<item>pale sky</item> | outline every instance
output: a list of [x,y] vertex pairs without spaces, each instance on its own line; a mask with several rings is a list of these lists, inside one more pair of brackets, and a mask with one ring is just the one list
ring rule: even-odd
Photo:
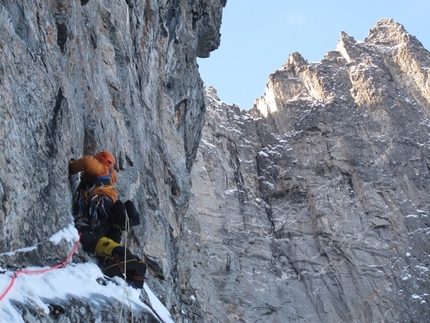
[[427,50],[430,50],[430,0],[362,0],[358,1],[322,0],[228,0],[223,12],[223,19],[221,29],[221,46],[207,59],[198,59],[201,76],[207,86],[214,86],[217,90],[219,98],[229,104],[235,103],[245,110],[252,108],[255,99],[263,95],[266,82],[270,74],[281,67],[291,53],[298,52],[309,62],[319,62],[328,51],[335,49],[340,36],[340,32],[344,31],[359,41],[363,41],[367,36],[369,31],[381,18],[391,18],[403,25],[408,32],[419,39]]

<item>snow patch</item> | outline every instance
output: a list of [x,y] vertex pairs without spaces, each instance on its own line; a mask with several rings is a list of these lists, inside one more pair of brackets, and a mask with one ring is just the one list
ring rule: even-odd
[[22,253],[29,252],[36,249],[37,247],[37,245],[33,246],[18,249],[14,251],[2,253],[0,255],[1,256],[5,255],[10,256],[15,255],[17,253]]
[[64,228],[52,236],[50,237],[49,241],[55,244],[56,245],[63,239],[69,242],[74,242],[78,240],[79,238],[78,232],[73,224],[70,224],[68,227]]
[[[139,300],[140,290],[133,289],[120,278],[112,282],[108,281],[106,285],[100,285],[96,280],[104,275],[95,262],[88,263],[70,264],[65,267],[56,268],[44,267],[28,267],[22,272],[16,272],[0,267],[0,322],[11,322],[18,323],[25,322],[21,310],[12,304],[18,303],[27,304],[37,307],[42,316],[49,316],[51,311],[49,303],[55,302],[67,304],[70,298],[74,298],[93,303],[94,308],[101,304],[97,299],[97,294],[122,303],[133,311],[151,310]],[[71,224],[50,237],[49,241],[57,245],[62,239],[71,242],[76,242],[80,239],[76,228]],[[146,284],[145,289],[156,312],[167,323],[174,322],[169,312],[157,298]],[[14,254],[18,252],[26,252],[36,249],[37,245],[2,254]]]
[[[25,304],[30,303],[38,308],[41,315],[49,316],[50,311],[49,302],[54,301],[60,303],[62,299],[67,305],[69,298],[77,298],[97,305],[97,294],[102,295],[114,301],[122,302],[133,311],[138,311],[145,310],[150,311],[148,307],[139,300],[140,291],[127,286],[123,279],[118,279],[117,284],[112,282],[107,282],[106,286],[100,285],[96,280],[104,275],[95,263],[85,263],[83,264],[74,264],[41,274],[33,275],[19,275],[16,279],[14,284],[10,290],[0,302],[0,322],[11,322],[18,323],[25,322],[19,309],[12,305],[17,302]],[[145,289],[155,310],[166,323],[170,323],[174,322],[170,314],[146,284]],[[7,271],[0,275],[0,293],[2,294],[9,286],[14,272]],[[39,270],[40,268],[32,267],[27,270]],[[67,238],[69,230],[65,230],[64,233]]]

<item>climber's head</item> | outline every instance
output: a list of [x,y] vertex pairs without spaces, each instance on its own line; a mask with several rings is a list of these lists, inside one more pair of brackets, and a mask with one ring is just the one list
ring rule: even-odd
[[94,156],[94,157],[103,164],[107,166],[109,169],[113,169],[114,166],[116,161],[115,160],[114,156],[109,152],[107,151],[102,151],[98,153]]

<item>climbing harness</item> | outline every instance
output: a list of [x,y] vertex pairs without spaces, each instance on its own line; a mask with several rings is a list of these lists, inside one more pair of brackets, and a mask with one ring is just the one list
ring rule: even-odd
[[96,195],[90,198],[88,205],[89,208],[88,213],[90,218],[89,218],[91,229],[93,229],[98,226],[101,222],[102,221],[108,218],[109,216],[106,210],[105,205],[106,202],[112,204],[112,200],[108,197],[104,195]]
[[97,187],[102,187],[108,185],[112,185],[110,175],[101,176],[85,182],[81,182],[76,191],[74,196],[73,211],[75,221],[75,225],[79,230],[79,228],[91,226],[93,230],[100,222],[108,217],[104,204],[107,200],[112,204],[112,200],[108,197],[104,195],[95,195],[89,198],[90,193]]

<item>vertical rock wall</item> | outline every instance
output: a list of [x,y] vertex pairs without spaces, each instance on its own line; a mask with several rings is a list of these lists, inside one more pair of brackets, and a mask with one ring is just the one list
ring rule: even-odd
[[264,95],[250,112],[240,111],[237,106],[229,106],[220,101],[214,89],[207,90],[208,107],[203,135],[192,172],[193,194],[183,225],[180,271],[184,302],[188,303],[189,322],[423,322],[429,320],[429,233],[430,199],[429,195],[430,145],[429,52],[399,24],[385,19],[378,22],[363,43],[342,32],[337,49],[328,53],[320,63],[308,63],[297,53],[291,55],[285,65],[270,76]]
[[[143,225],[135,230],[132,236],[132,247],[135,252],[152,260],[166,278],[165,282],[150,281],[173,314],[178,314],[177,249],[182,217],[188,204],[190,180],[189,172],[199,143],[205,107],[196,56],[207,57],[210,51],[218,48],[222,9],[227,1],[159,0],[105,0],[11,1],[7,0],[0,3],[0,139],[2,151],[0,155],[0,229],[0,266],[45,265],[64,255],[69,246],[60,244],[54,248],[46,239],[74,221],[71,215],[72,193],[68,177],[68,160],[105,149],[112,151],[117,158],[120,170],[117,188],[121,199],[133,199],[144,218]],[[33,245],[38,246],[35,250],[20,256],[10,256],[4,253]]]

